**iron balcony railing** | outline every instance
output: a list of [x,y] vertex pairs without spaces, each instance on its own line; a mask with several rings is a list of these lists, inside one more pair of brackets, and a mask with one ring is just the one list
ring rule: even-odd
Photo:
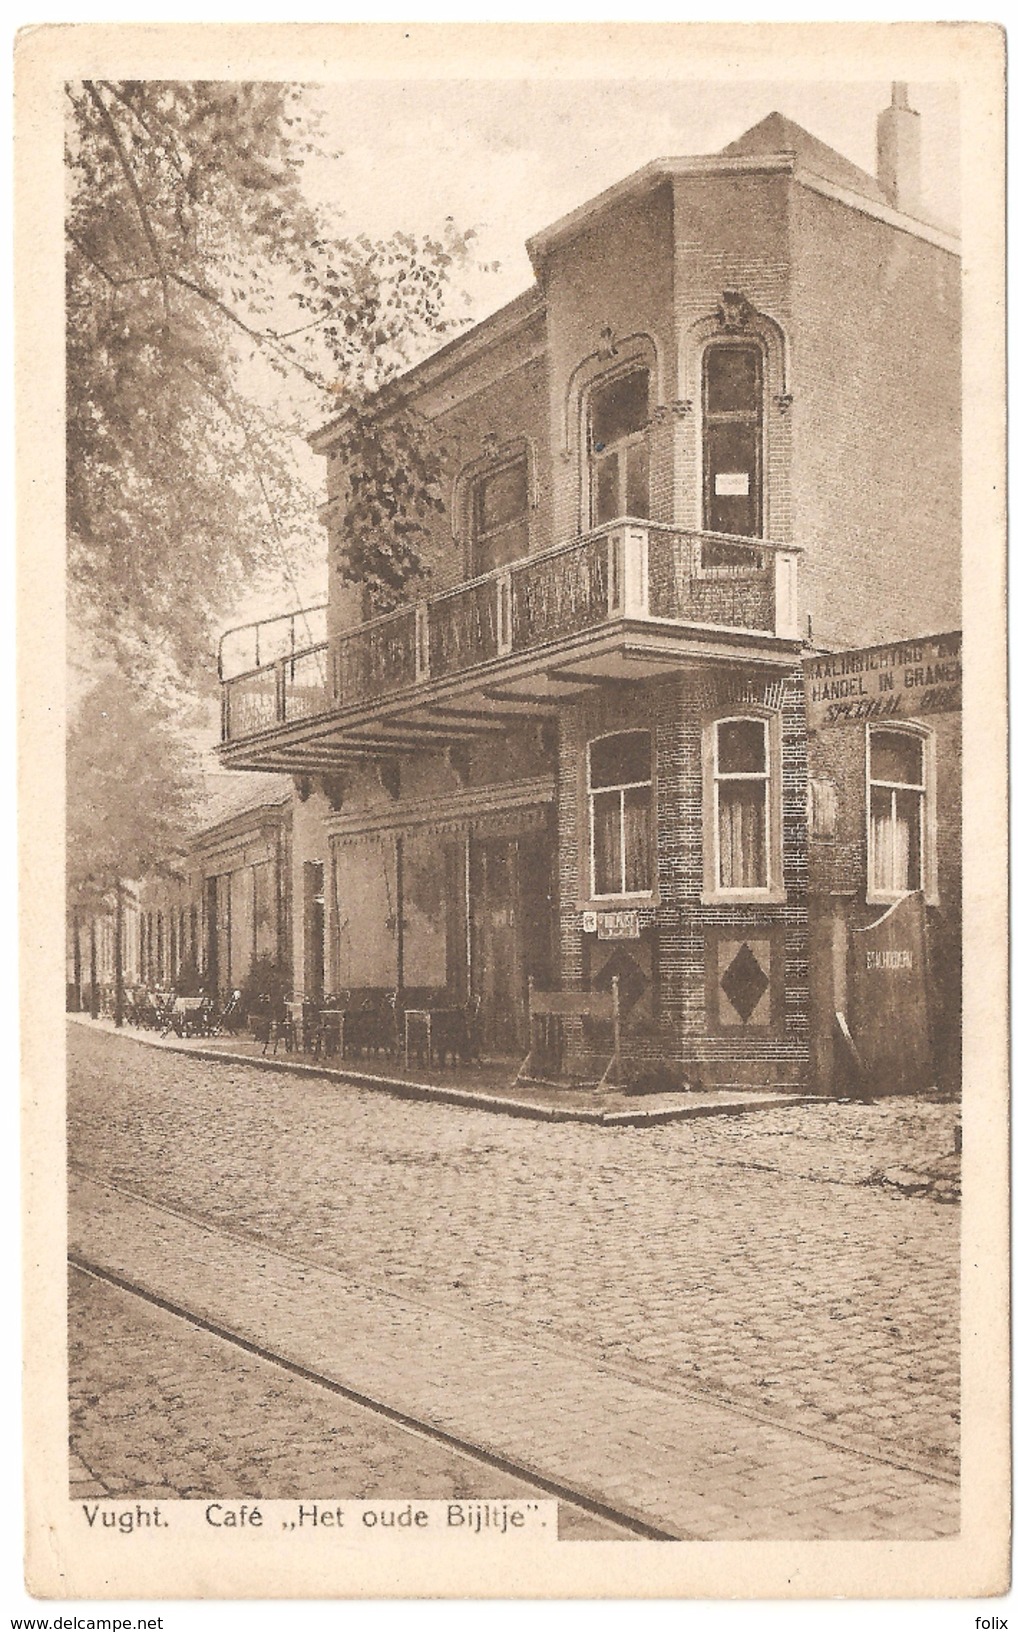
[[[403,692],[558,643],[571,636],[602,630],[621,618],[660,627],[692,625],[797,638],[796,551],[761,540],[702,533],[636,520],[624,520],[542,553],[525,558],[345,631],[330,643],[323,636],[298,646],[297,625],[325,613],[322,607],[230,631],[220,644],[220,673],[223,683],[223,741],[233,742],[281,725]],[[283,649],[240,672],[227,673],[243,635],[260,655],[270,639]]]

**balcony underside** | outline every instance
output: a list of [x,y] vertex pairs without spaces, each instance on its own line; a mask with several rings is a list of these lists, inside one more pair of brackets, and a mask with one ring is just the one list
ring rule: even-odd
[[651,620],[619,620],[597,634],[586,631],[543,646],[539,651],[499,657],[440,679],[419,680],[383,696],[318,710],[313,715],[245,734],[241,739],[224,742],[219,751],[223,764],[230,769],[273,770],[297,774],[328,773],[367,759],[437,749],[499,735],[510,722],[555,720],[560,709],[590,694],[591,688],[627,686],[712,665],[747,667],[777,675],[794,668],[799,656],[799,642],[747,629],[658,624]]

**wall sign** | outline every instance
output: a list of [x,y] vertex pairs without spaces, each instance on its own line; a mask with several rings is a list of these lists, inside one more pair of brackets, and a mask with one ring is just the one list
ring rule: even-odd
[[716,473],[714,480],[714,487],[715,495],[721,497],[749,496],[749,474],[745,472],[733,473]]
[[962,638],[958,632],[923,639],[804,659],[807,726],[811,731],[835,725],[960,710],[962,703]]
[[597,934],[599,940],[639,939],[640,931],[638,915],[635,910],[600,912],[597,918]]

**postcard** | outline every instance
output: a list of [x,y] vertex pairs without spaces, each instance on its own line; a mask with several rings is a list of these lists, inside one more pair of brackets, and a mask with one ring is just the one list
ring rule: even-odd
[[782,1598],[988,1598],[1008,1591],[1010,1563],[1002,31],[990,24],[291,24],[48,26],[18,36],[16,74],[25,1322],[26,1586],[43,1600]]

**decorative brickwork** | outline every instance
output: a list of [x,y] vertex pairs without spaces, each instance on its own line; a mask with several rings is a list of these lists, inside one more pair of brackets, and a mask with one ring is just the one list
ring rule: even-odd
[[[559,765],[559,835],[562,976],[565,984],[583,985],[595,958],[583,929],[583,911],[589,909],[585,775],[587,741],[603,732],[651,724],[654,739],[656,831],[656,889],[653,903],[634,902],[642,936],[655,936],[658,995],[655,1023],[629,1027],[623,1041],[627,1069],[663,1059],[685,1070],[692,1081],[799,1081],[808,1054],[806,938],[805,745],[801,682],[699,671],[682,680],[658,681],[572,707],[563,720]],[[704,722],[719,704],[738,699],[782,704],[781,794],[785,903],[703,905],[703,789],[701,749]],[[738,942],[765,939],[771,949],[775,1001],[765,1028],[736,1029],[711,1017],[707,1000],[709,943],[716,950],[719,938]]]

